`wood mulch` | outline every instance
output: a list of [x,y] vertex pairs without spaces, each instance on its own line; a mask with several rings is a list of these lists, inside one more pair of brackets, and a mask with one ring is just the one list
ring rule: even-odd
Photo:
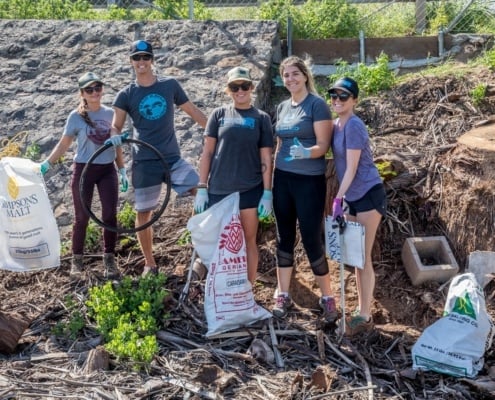
[[[476,379],[465,379],[412,370],[411,348],[423,330],[442,315],[449,283],[429,282],[417,287],[412,286],[401,262],[401,250],[405,239],[414,236],[447,235],[462,271],[471,250],[493,250],[493,209],[494,187],[481,171],[486,158],[456,143],[457,138],[495,113],[495,101],[490,92],[481,105],[473,106],[469,93],[480,81],[493,82],[493,72],[481,69],[462,78],[424,76],[408,81],[387,94],[362,100],[357,111],[369,127],[376,158],[390,161],[393,173],[386,181],[389,205],[388,215],[380,229],[374,255],[377,280],[373,316],[376,326],[372,333],[348,339],[335,335],[334,328],[321,322],[317,304],[319,292],[306,261],[301,243],[296,248],[297,269],[291,289],[296,306],[285,320],[271,319],[207,339],[205,335],[207,328],[203,309],[204,281],[192,281],[184,301],[180,301],[192,255],[191,245],[179,245],[190,214],[190,205],[170,205],[155,228],[155,254],[162,271],[167,274],[169,316],[158,335],[161,350],[147,370],[135,371],[128,362],[108,356],[91,320],[86,319],[86,327],[75,340],[52,334],[55,324],[69,321],[70,311],[65,303],[68,295],[77,300],[82,311],[89,287],[103,282],[100,252],[86,257],[88,270],[81,282],[71,283],[69,279],[69,257],[64,257],[60,269],[30,273],[0,272],[0,312],[20,314],[30,322],[13,353],[0,355],[0,399],[305,399],[487,399],[495,397],[495,355],[491,346],[485,354],[485,366]],[[270,310],[276,285],[275,264],[275,231],[259,229],[260,259],[259,277],[253,291],[257,302]],[[131,245],[119,251],[119,265],[125,274],[138,277],[144,267],[140,252]],[[346,313],[356,306],[355,284],[352,272],[345,271]],[[492,281],[485,289],[488,314],[495,316],[495,286]],[[340,297],[338,264],[331,262],[334,291]],[[474,201],[485,215],[476,217],[466,204]],[[335,188],[330,164],[328,190],[330,199]]]

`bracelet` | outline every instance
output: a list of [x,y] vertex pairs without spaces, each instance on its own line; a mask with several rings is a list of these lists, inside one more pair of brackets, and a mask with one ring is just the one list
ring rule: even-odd
[[197,188],[207,188],[207,184],[205,183],[198,183]]

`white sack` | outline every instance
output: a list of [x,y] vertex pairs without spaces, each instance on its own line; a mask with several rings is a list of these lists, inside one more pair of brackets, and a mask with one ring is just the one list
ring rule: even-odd
[[22,272],[58,267],[60,263],[60,236],[43,179],[40,173],[40,165],[28,159],[9,157],[3,157],[0,162],[0,269]]
[[327,255],[333,260],[338,262],[342,262],[347,265],[363,269],[365,261],[365,230],[364,226],[357,222],[347,221],[342,238],[339,232],[339,227],[337,221],[332,221],[333,217],[330,215],[325,216],[325,243]]
[[271,313],[260,306],[255,302],[251,284],[247,276],[247,269],[246,246],[242,227],[240,222],[239,205],[239,193],[237,192],[228,196],[220,202],[205,211],[190,218],[187,225],[191,233],[192,243],[201,259],[208,269],[204,305],[208,329],[205,337],[208,337],[251,324],[257,321],[271,317]]
[[487,313],[484,295],[473,273],[464,273],[453,278],[450,285],[447,299],[442,318],[426,328],[412,349],[413,369],[420,370],[429,370],[458,377],[475,377],[483,366],[485,352],[491,345],[494,333],[493,324],[490,317]]

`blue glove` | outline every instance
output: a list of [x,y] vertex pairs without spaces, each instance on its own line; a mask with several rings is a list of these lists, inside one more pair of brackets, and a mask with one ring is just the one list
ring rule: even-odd
[[51,163],[46,158],[40,165],[40,171],[43,176],[49,171],[51,167]]
[[129,183],[126,172],[126,168],[124,167],[123,167],[119,169],[119,173],[120,189],[121,192],[127,192],[129,184]]
[[295,159],[306,159],[311,158],[311,150],[308,148],[306,148],[302,145],[297,137],[294,137],[293,141],[294,143],[295,144],[290,147],[290,157],[286,157],[285,160],[287,161],[291,161]]
[[342,198],[336,198],[333,200],[332,211],[332,218],[334,222],[338,217],[343,217],[344,213],[342,207]]
[[208,197],[208,193],[206,188],[198,188],[197,191],[194,202],[194,212],[197,214],[204,212],[207,209],[208,205],[209,198]]
[[126,132],[120,135],[116,135],[112,136],[104,142],[104,145],[106,145],[110,144],[114,146],[121,146],[123,142],[127,139],[129,135],[128,132]]
[[259,203],[258,208],[258,217],[259,219],[263,219],[268,217],[271,215],[273,207],[272,204],[273,197],[272,192],[271,190],[267,190],[265,189]]

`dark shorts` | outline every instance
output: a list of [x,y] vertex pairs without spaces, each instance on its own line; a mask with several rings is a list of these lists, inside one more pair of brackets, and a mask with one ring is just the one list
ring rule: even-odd
[[[245,209],[253,208],[257,208],[260,200],[263,194],[263,184],[261,184],[256,187],[247,191],[240,193],[239,208],[240,210]],[[221,195],[208,193],[209,203],[209,207],[219,202],[230,194],[223,194]]]
[[357,216],[357,213],[369,211],[375,209],[384,217],[386,216],[387,200],[385,189],[383,184],[377,184],[370,189],[363,197],[357,200],[353,201],[346,201],[348,208],[348,213],[353,216]]

